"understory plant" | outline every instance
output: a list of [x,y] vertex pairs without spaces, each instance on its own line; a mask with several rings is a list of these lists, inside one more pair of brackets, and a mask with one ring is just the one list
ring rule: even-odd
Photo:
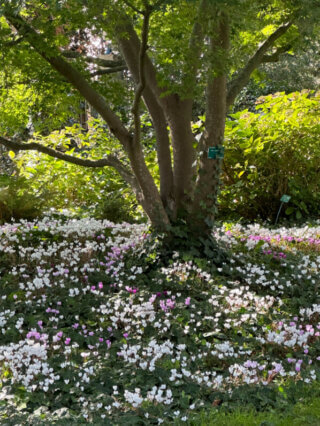
[[30,190],[29,182],[25,178],[3,174],[4,175],[0,175],[0,224],[11,220],[28,219],[30,220],[40,216],[45,208],[45,198],[46,194],[42,192],[35,193]]
[[281,196],[286,194],[291,196],[290,202],[284,208],[284,217],[298,219],[312,215],[319,215],[320,195],[319,167],[320,149],[319,143],[320,131],[319,119],[320,107],[320,95],[311,91],[303,91],[289,94],[279,93],[259,98],[256,103],[256,112],[243,111],[231,114],[226,126],[226,153],[223,165],[223,187],[220,196],[220,214],[223,218],[228,215],[240,216],[251,220],[257,217],[266,218],[274,220],[280,205]]
[[158,253],[159,241],[150,236],[145,225],[116,224],[92,219],[68,220],[46,217],[41,220],[19,222],[1,226],[0,289],[0,364],[1,386],[0,416],[3,423],[52,424],[76,424],[141,425],[185,423],[203,410],[233,410],[244,404],[259,410],[272,409],[283,410],[301,397],[301,393],[293,391],[320,382],[320,312],[319,287],[320,257],[320,224],[311,227],[270,229],[257,226],[226,225],[215,230],[215,237],[224,250],[233,252],[236,257],[218,267],[205,257],[196,257],[177,251],[164,264]]

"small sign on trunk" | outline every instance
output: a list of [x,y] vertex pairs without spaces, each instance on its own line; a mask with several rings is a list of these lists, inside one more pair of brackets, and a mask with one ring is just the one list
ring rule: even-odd
[[223,159],[224,157],[224,147],[222,146],[215,146],[213,147],[209,147],[208,152],[208,158],[211,159]]

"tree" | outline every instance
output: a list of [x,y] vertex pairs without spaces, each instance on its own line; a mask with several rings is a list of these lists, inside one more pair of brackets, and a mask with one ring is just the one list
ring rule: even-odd
[[[122,0],[71,0],[31,1],[1,1],[1,45],[11,56],[10,68],[16,62],[22,73],[27,62],[34,76],[26,85],[31,86],[47,79],[68,88],[69,94],[75,90],[97,111],[108,126],[106,132],[118,139],[128,160],[121,160],[111,153],[98,160],[92,160],[64,153],[34,141],[0,136],[0,143],[12,151],[34,150],[86,167],[114,167],[133,189],[139,202],[157,230],[164,231],[170,226],[182,221],[191,233],[199,237],[206,235],[211,227],[216,213],[223,140],[227,112],[239,93],[248,83],[253,72],[263,63],[281,59],[281,55],[312,32],[320,9],[318,0],[230,0]],[[156,184],[145,162],[141,112],[147,112],[151,118],[155,137],[160,179],[160,189]],[[84,48],[69,49],[80,31],[102,38],[108,38],[119,53],[118,58],[111,60],[104,59]],[[200,140],[196,139],[192,130],[193,106],[200,93],[205,93],[205,121]],[[128,86],[128,94],[124,96],[124,105],[115,102],[111,81],[115,81],[114,74],[126,70],[120,84]],[[208,149],[217,147],[214,158],[209,158]],[[39,65],[35,67],[35,57]]]

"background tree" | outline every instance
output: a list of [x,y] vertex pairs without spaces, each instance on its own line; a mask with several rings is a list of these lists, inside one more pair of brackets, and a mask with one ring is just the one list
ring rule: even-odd
[[[99,1],[1,1],[1,39],[3,64],[2,77],[4,84],[23,84],[24,89],[37,94],[41,108],[35,101],[29,104],[28,115],[43,114],[36,127],[40,134],[62,124],[73,112],[80,95],[96,110],[107,125],[106,132],[109,138],[118,140],[125,155],[121,158],[111,152],[96,160],[60,152],[53,147],[26,137],[17,137],[6,123],[0,125],[2,133],[0,143],[13,151],[34,150],[86,167],[114,167],[132,188],[156,230],[167,230],[169,225],[182,221],[187,224],[189,231],[199,237],[207,234],[215,218],[220,172],[220,158],[208,159],[208,148],[222,146],[227,112],[254,72],[264,63],[281,59],[281,55],[311,37],[319,14],[319,1],[280,0],[269,1],[235,0],[231,1],[215,0],[173,1],[163,0],[125,0],[120,4],[115,0]],[[159,189],[148,167],[145,160],[145,133],[141,127],[141,112],[150,115],[155,136],[159,173]],[[70,49],[80,31],[100,39],[109,38],[120,58],[110,61],[99,57],[99,45],[90,55],[90,48]],[[196,139],[192,130],[193,106],[200,98],[205,98],[205,121],[201,138]],[[43,84],[54,99],[59,99],[59,114],[54,113],[47,96],[41,96]],[[58,121],[54,125],[52,118],[59,116]],[[121,72],[123,77],[114,77]]]

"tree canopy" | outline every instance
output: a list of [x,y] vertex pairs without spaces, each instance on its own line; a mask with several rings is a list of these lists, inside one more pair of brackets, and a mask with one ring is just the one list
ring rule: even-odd
[[[12,151],[36,150],[66,161],[89,167],[114,167],[132,188],[152,223],[157,229],[162,230],[181,219],[196,233],[206,233],[215,217],[226,115],[236,98],[259,67],[266,63],[280,61],[285,52],[293,52],[318,35],[320,8],[318,0],[231,0],[149,0],[87,0],[9,1],[0,1],[0,49],[2,64],[0,79],[1,118],[0,123],[0,143]],[[119,157],[119,150],[107,149],[101,159],[90,159],[79,153],[64,153],[47,144],[42,137],[65,127],[80,110],[80,100],[85,100],[106,123],[105,132],[110,141],[117,141],[123,152]],[[154,138],[159,170],[159,187],[145,162],[146,141],[150,140],[150,131]],[[203,131],[200,135],[194,133],[191,125],[199,112],[205,116]],[[153,125],[147,128],[140,119],[147,114]],[[208,148],[216,148],[215,154],[209,159]]]

